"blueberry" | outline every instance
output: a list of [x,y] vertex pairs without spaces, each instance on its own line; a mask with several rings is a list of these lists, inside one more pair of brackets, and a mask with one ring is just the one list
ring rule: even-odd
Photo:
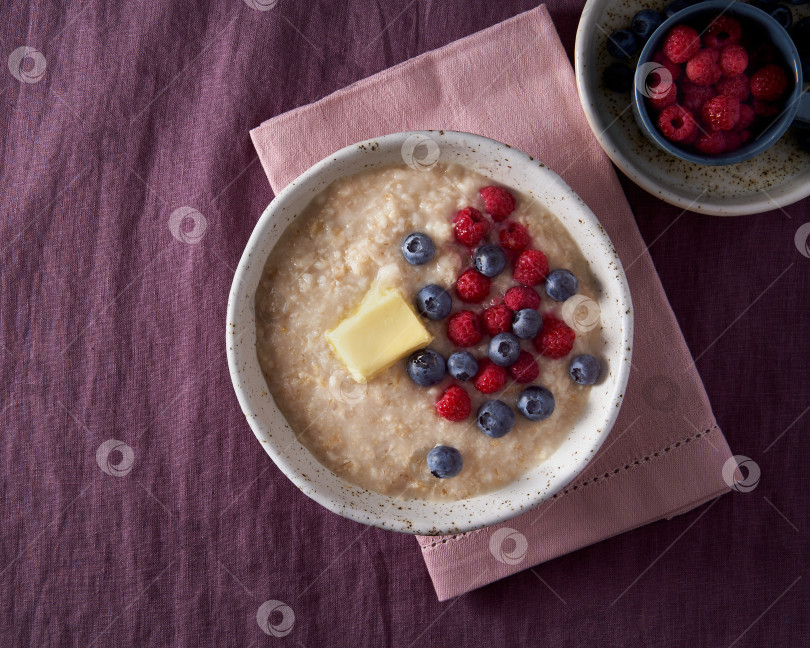
[[810,81],[810,51],[805,52],[801,52],[800,57],[803,73],[803,81]]
[[521,414],[533,421],[538,421],[546,419],[553,413],[555,406],[555,401],[551,392],[547,388],[536,386],[529,386],[522,391],[518,397],[517,402],[517,407]]
[[489,400],[482,404],[478,410],[477,415],[477,424],[480,430],[486,435],[492,438],[500,438],[509,432],[514,425],[515,415],[512,409],[505,403],[499,400]]
[[429,319],[434,321],[443,319],[450,313],[452,306],[452,299],[449,293],[440,286],[433,284],[428,284],[419,291],[416,298],[416,306],[419,313]]
[[584,354],[576,357],[572,360],[570,367],[570,375],[575,382],[582,385],[593,385],[599,377],[601,370],[599,361],[591,355]]
[[805,17],[798,21],[793,27],[791,34],[795,44],[800,53],[806,53],[810,52],[810,17]]
[[487,277],[495,277],[503,271],[506,265],[506,260],[505,255],[502,249],[496,245],[488,244],[480,247],[475,252],[473,261],[476,269],[482,274]]
[[635,14],[631,23],[631,30],[639,40],[646,42],[652,35],[655,30],[663,23],[664,19],[663,15],[657,11],[650,9],[645,9]]
[[475,376],[478,371],[478,362],[471,353],[464,351],[452,353],[447,361],[447,369],[451,376],[462,381],[466,381]]
[[578,291],[578,281],[574,274],[567,270],[555,270],[548,275],[546,279],[545,286],[547,294],[553,299],[557,301],[564,301],[568,299]]
[[459,451],[455,448],[449,446],[437,445],[427,454],[427,467],[433,476],[439,478],[453,478],[461,472],[463,465],[462,457]]
[[793,16],[789,7],[783,4],[777,4],[772,7],[762,8],[786,30],[790,28],[793,22]]
[[612,33],[608,39],[607,44],[608,51],[611,55],[620,60],[627,60],[631,58],[637,50],[638,45],[636,37],[630,30],[622,29]]
[[517,359],[521,350],[520,342],[515,335],[508,333],[499,333],[491,339],[488,349],[488,355],[491,361],[497,365],[505,367],[511,366]]
[[518,311],[515,315],[512,326],[513,333],[519,338],[524,339],[530,339],[535,337],[542,326],[542,317],[535,309],[523,309]]
[[407,262],[413,265],[420,265],[426,263],[433,257],[435,250],[433,242],[427,234],[416,232],[408,235],[403,242],[401,248],[403,254]]
[[810,0],[787,0],[791,3],[789,4],[798,5],[807,4]]
[[603,82],[608,89],[615,92],[628,92],[632,88],[634,75],[633,71],[623,64],[614,62],[606,68],[603,74]]
[[415,352],[408,358],[407,365],[407,371],[410,378],[418,385],[426,387],[434,385],[440,382],[444,377],[446,365],[443,357],[436,352],[430,349],[422,349]]
[[676,13],[692,5],[689,0],[675,0],[665,6],[663,10],[663,14],[665,18],[669,18]]

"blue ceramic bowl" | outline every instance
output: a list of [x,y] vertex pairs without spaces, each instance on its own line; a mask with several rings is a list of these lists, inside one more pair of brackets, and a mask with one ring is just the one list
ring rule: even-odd
[[[637,122],[647,137],[661,149],[679,158],[695,163],[718,166],[738,163],[749,159],[766,150],[783,136],[792,123],[810,122],[810,96],[802,93],[802,69],[800,57],[794,42],[784,28],[772,17],[756,7],[734,0],[711,0],[685,8],[662,23],[646,43],[640,55],[635,74],[633,97],[633,110]],[[660,66],[651,60],[656,51],[660,49],[664,39],[673,26],[683,23],[697,25],[703,20],[708,20],[722,13],[738,19],[743,25],[756,26],[757,34],[770,41],[792,79],[792,88],[784,101],[784,108],[769,126],[742,147],[728,154],[708,155],[684,148],[664,137],[657,128],[654,115],[648,110],[645,100],[651,72]]]

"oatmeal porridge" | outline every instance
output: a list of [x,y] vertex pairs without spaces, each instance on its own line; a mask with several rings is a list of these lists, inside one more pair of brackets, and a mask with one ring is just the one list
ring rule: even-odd
[[[337,180],[320,193],[284,232],[266,262],[256,296],[257,355],[271,395],[303,445],[328,469],[357,486],[403,499],[458,500],[501,488],[552,455],[587,406],[589,387],[599,376],[602,344],[597,314],[598,286],[578,246],[555,216],[528,196],[496,187],[485,177],[462,165],[437,165],[425,171],[397,165],[369,170]],[[576,327],[569,306],[584,303],[592,310]]]

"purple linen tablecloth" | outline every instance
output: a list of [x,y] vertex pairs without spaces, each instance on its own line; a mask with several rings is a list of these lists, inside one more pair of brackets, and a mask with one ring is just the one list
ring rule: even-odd
[[[305,104],[381,69],[505,19],[536,4],[529,1],[299,2],[266,0],[108,4],[93,0],[58,5],[11,0],[0,7],[0,135],[2,207],[0,248],[0,644],[12,646],[199,645],[512,645],[524,643],[626,645],[797,646],[810,634],[808,565],[810,380],[810,258],[801,226],[810,220],[810,201],[758,216],[722,220],[682,212],[622,183],[729,443],[762,473],[758,484],[672,521],[653,524],[556,560],[446,603],[437,603],[414,539],[356,525],[316,506],[281,475],[254,440],[233,396],[224,355],[225,302],[234,267],[257,217],[272,198],[247,132],[269,116]],[[557,1],[548,5],[569,53],[582,3]]]

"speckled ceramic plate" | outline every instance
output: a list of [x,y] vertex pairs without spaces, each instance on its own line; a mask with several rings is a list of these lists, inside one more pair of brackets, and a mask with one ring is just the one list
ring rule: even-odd
[[[230,373],[240,405],[257,439],[279,468],[307,495],[334,512],[360,522],[398,531],[428,535],[457,533],[498,523],[524,512],[555,494],[581,472],[605,440],[620,410],[629,373],[633,334],[633,315],[628,283],[613,245],[591,210],[558,176],[539,161],[504,144],[476,135],[446,131],[424,131],[389,135],[347,147],[310,168],[284,189],[260,217],[236,270],[228,301],[226,339]],[[340,177],[377,166],[404,163],[417,166],[438,163],[461,163],[539,202],[556,215],[578,243],[600,287],[598,303],[603,342],[603,378],[591,388],[584,412],[555,453],[546,461],[500,490],[456,502],[402,500],[368,491],[348,483],[320,464],[298,440],[270,395],[257,358],[254,298],[266,259],[286,227],[297,218],[314,195]],[[417,145],[427,151],[426,158],[416,158]]]
[[[667,202],[691,211],[707,214],[729,216],[763,212],[790,204],[810,195],[810,155],[800,150],[791,132],[768,150],[751,160],[734,165],[710,167],[683,161],[660,150],[643,135],[633,116],[630,93],[616,93],[605,88],[601,80],[603,71],[612,61],[606,50],[607,36],[615,30],[629,27],[633,14],[644,8],[662,9],[669,0],[588,0],[582,14],[576,38],[575,53],[576,79],[582,105],[591,128],[606,153],[626,175],[645,190]],[[795,20],[810,14],[809,5],[792,6]]]

